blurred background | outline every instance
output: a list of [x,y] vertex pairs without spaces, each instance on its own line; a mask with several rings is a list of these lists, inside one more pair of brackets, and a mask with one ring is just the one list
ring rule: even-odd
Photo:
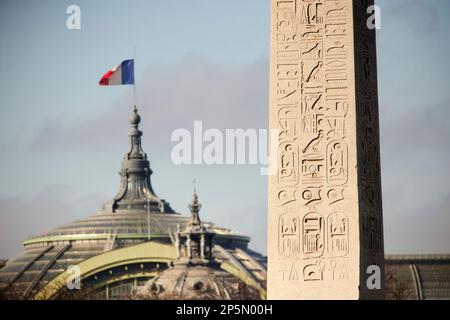
[[[1,0],[0,8],[0,258],[8,258],[21,251],[21,240],[68,222],[91,215],[118,191],[120,162],[128,147],[128,118],[133,102],[132,86],[99,87],[97,82],[105,72],[136,53],[135,72],[138,107],[142,117],[143,145],[151,160],[153,186],[157,194],[168,201],[176,211],[186,214],[192,191],[192,180],[196,177],[203,218],[248,235],[252,238],[250,247],[265,254],[267,237],[267,176],[260,176],[260,165],[173,165],[169,154],[175,144],[169,137],[176,128],[193,129],[193,120],[202,120],[204,129],[248,128],[265,129],[268,123],[269,33],[269,0],[118,1],[52,0],[41,1]],[[377,0],[381,10],[381,28],[377,34],[385,245],[385,253],[450,253],[450,93],[449,86],[450,62],[449,21],[450,4],[449,0]],[[81,30],[66,29],[67,6],[75,4],[81,8]]]

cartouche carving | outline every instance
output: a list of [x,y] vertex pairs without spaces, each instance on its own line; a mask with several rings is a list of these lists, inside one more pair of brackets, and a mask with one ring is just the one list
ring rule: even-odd
[[298,255],[300,252],[300,219],[297,214],[285,213],[280,216],[279,221],[279,253],[281,256],[290,257]]
[[[275,274],[280,280],[305,286],[315,283],[347,281],[351,280],[349,266],[360,254],[359,247],[354,243],[360,238],[369,255],[377,256],[382,248],[382,221],[378,210],[380,206],[378,125],[374,62],[375,54],[373,36],[364,31],[357,35],[355,29],[363,29],[361,20],[364,13],[359,1],[366,5],[368,0],[272,0],[272,28],[271,75],[273,83],[271,90],[271,128],[279,129],[278,146],[278,172],[271,184],[272,196],[270,204],[271,215],[277,215],[277,254],[268,259],[275,259]],[[358,19],[353,11],[358,9]]]

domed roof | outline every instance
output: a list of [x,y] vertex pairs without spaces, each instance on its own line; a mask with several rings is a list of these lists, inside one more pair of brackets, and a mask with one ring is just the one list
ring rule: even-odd
[[[162,237],[167,238],[169,233],[174,232],[177,226],[185,227],[190,219],[174,211],[169,203],[157,196],[153,189],[151,182],[152,171],[146,154],[142,148],[141,142],[142,132],[138,129],[141,118],[135,105],[130,115],[129,150],[123,158],[119,174],[121,178],[120,188],[115,197],[110,201],[106,202],[96,214],[59,227],[51,231],[25,241],[25,245],[56,239],[60,240],[64,239],[71,240],[75,238],[82,239],[109,234],[115,234],[122,238],[144,239]],[[209,222],[206,226],[220,234],[238,237],[243,240],[249,239],[227,229],[220,228]]]
[[140,298],[154,299],[199,300],[256,300],[261,298],[259,292],[253,287],[247,285],[243,281],[227,272],[217,268],[213,268],[209,266],[197,265],[190,266],[180,265],[175,266],[163,272],[158,276],[149,281],[140,291]]
[[[96,214],[59,227],[51,231],[24,241],[25,250],[19,255],[8,260],[0,270],[0,296],[27,299],[35,297],[65,273],[67,266],[80,264],[107,254],[114,250],[130,250],[144,243],[171,244],[171,236],[178,227],[183,229],[189,225],[189,218],[174,211],[168,203],[156,195],[151,184],[152,171],[146,153],[142,150],[141,141],[142,134],[138,126],[141,119],[135,106],[130,117],[129,150],[123,158],[120,172],[121,182],[119,191],[113,199],[105,204]],[[225,228],[218,227],[212,223],[203,223],[204,230],[215,234],[214,259],[225,262],[237,273],[241,274],[263,289],[266,275],[266,269],[264,257],[248,249],[249,238]],[[117,272],[126,273],[126,276],[139,276],[144,272],[149,278],[153,272],[158,272],[166,268],[167,261],[160,263],[157,256],[150,258],[156,262],[135,262],[135,266],[114,267],[113,270],[106,271],[111,278]],[[123,263],[128,263],[125,259]]]
[[174,262],[172,267],[164,271],[158,276],[150,280],[138,293],[142,297],[152,299],[177,299],[188,300],[193,299],[197,300],[202,299],[214,300],[233,299],[261,299],[259,291],[253,287],[249,286],[240,279],[231,274],[220,269],[220,265],[213,257],[212,251],[214,244],[214,238],[215,234],[206,229],[200,218],[199,213],[201,205],[198,201],[198,197],[195,188],[192,201],[188,206],[191,212],[191,219],[182,232],[179,225],[174,236],[175,242],[177,249],[177,258]]
[[[129,150],[123,158],[119,174],[121,178],[120,188],[115,197],[110,201],[106,202],[96,214],[59,227],[51,231],[25,241],[26,245],[57,239],[61,240],[88,239],[114,234],[118,238],[131,238],[139,241],[160,238],[167,238],[169,233],[173,233],[178,225],[184,228],[190,219],[175,212],[171,207],[169,203],[157,196],[152,187],[151,180],[152,171],[146,154],[142,148],[141,142],[142,132],[138,129],[141,118],[135,105],[130,115]],[[219,228],[209,222],[208,228],[214,229],[216,233],[238,238],[245,241],[249,239],[223,228]]]

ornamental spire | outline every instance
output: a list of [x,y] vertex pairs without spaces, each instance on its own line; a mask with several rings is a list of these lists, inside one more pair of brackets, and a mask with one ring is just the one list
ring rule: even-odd
[[139,129],[139,125],[141,118],[139,114],[136,106],[134,106],[133,110],[130,116],[129,120],[131,127],[129,131],[130,145],[130,150],[127,154],[127,160],[134,159],[138,159],[147,160],[147,156],[143,150],[142,151],[141,140],[142,133]]
[[194,185],[194,191],[191,203],[188,206],[191,212],[191,219],[186,227],[182,232],[179,227],[174,236],[175,240],[175,245],[177,249],[177,258],[174,264],[191,265],[211,265],[215,263],[212,257],[212,250],[214,242],[214,233],[210,232],[201,221],[199,216],[199,212],[201,208],[201,205],[198,200],[198,196]]
[[175,213],[168,203],[158,197],[153,190],[150,177],[152,173],[149,162],[147,158],[147,154],[142,150],[141,138],[143,134],[139,129],[141,118],[135,105],[129,119],[130,126],[129,133],[129,151],[125,154],[119,174],[121,177],[121,186],[119,191],[113,201],[112,206],[112,211],[122,210],[133,211],[142,211],[158,213]]
[[192,200],[190,204],[188,206],[190,210],[191,214],[191,219],[189,223],[189,225],[200,225],[201,221],[199,216],[199,212],[201,208],[201,204],[199,203],[195,185],[195,180],[194,178],[193,183],[194,191],[192,196]]

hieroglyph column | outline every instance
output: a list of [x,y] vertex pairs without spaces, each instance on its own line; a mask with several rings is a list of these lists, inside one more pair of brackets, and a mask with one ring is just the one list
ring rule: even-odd
[[[270,142],[278,144],[276,173],[269,178],[268,299],[367,299],[384,297],[384,261],[380,163],[375,31],[367,26],[367,7],[374,4],[372,0],[271,0],[270,119],[270,128],[279,130],[278,140]],[[381,289],[366,286],[370,275],[380,277]]]

